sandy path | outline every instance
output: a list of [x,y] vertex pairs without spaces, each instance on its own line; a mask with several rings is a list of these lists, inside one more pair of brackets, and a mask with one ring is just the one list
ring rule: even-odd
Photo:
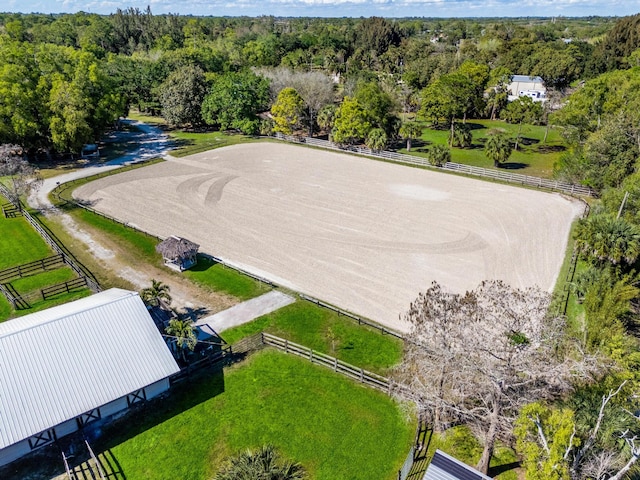
[[69,215],[54,207],[49,200],[49,194],[57,185],[118,168],[127,163],[141,161],[164,155],[170,146],[169,137],[156,127],[137,122],[127,120],[123,122],[134,124],[137,130],[112,132],[107,141],[123,143],[130,142],[129,151],[115,158],[99,164],[92,164],[68,173],[45,179],[40,189],[28,199],[30,206],[38,209],[61,224],[68,233],[81,242],[94,258],[104,268],[110,270],[139,290],[149,287],[153,278],[170,286],[174,307],[181,309],[196,309],[203,313],[211,313],[228,308],[238,302],[234,298],[223,294],[215,294],[196,287],[190,282],[160,268],[138,265],[135,258],[120,245],[104,237],[101,232],[82,227]]
[[97,209],[162,236],[180,234],[200,244],[201,249],[289,287],[314,296],[402,331],[408,328],[397,316],[435,279],[456,292],[474,288],[484,279],[502,279],[517,287],[536,285],[551,290],[563,259],[571,222],[582,210],[581,204],[558,195],[513,187],[285,144],[261,143],[228,147],[105,178],[82,187],[76,193],[80,198],[94,202]]
[[210,316],[199,319],[195,324],[201,327],[205,325],[212,328],[215,332],[220,333],[226,330],[249,322],[261,316],[265,315],[281,308],[295,302],[295,298],[278,290],[274,290],[260,296],[238,304],[230,308]]

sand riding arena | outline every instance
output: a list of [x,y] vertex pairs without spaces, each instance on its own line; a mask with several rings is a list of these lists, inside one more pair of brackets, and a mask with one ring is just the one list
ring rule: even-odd
[[560,195],[530,190],[303,147],[265,142],[230,146],[96,180],[75,191],[76,198],[91,201],[98,210],[160,236],[181,235],[200,244],[203,252],[214,254],[259,275],[401,331],[408,329],[398,316],[408,308],[410,302],[435,279],[457,293],[475,287],[483,279],[502,279],[519,288],[534,285],[551,290],[563,259],[571,223],[582,210],[582,204]]

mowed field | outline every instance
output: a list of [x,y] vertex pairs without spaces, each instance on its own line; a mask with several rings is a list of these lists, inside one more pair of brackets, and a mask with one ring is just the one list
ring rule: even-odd
[[177,234],[200,244],[203,252],[214,254],[253,272],[404,332],[409,328],[399,317],[416,297],[435,279],[456,293],[471,289],[484,279],[501,279],[517,287],[536,285],[551,291],[563,259],[572,220],[582,212],[582,204],[560,195],[524,189],[287,144],[259,143],[226,147],[103,178],[77,189],[74,196],[91,202],[96,209],[163,237]]

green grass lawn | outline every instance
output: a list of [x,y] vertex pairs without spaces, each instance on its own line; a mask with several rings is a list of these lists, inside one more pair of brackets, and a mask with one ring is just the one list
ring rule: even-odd
[[[21,216],[6,218],[0,213],[0,269],[8,268],[50,256],[55,254],[30,224]],[[90,293],[89,289],[83,289],[67,294],[62,294],[44,301],[39,294],[39,289],[75,278],[75,273],[67,266],[53,270],[39,272],[29,276],[12,280],[11,283],[19,293],[25,295],[32,308],[16,311],[4,296],[0,294],[0,322],[4,321],[11,317],[24,315],[88,295]],[[0,203],[7,203],[6,199],[0,197]]]
[[303,300],[294,303],[244,325],[223,332],[222,336],[227,342],[232,344],[246,336],[263,331],[279,336],[326,354],[334,356],[346,362],[383,375],[388,374],[389,368],[400,362],[402,355],[402,341],[390,335],[384,335],[377,330],[365,326],[361,326],[352,320],[327,309]]
[[64,266],[55,270],[41,271],[35,274],[12,280],[11,283],[18,292],[25,298],[35,296],[40,297],[40,289],[49,286],[62,283],[76,278],[77,274],[68,266]]
[[105,457],[116,460],[127,480],[179,478],[185,480],[203,480],[211,478],[225,458],[247,448],[253,448],[272,443],[284,457],[301,463],[315,480],[356,479],[394,479],[412,444],[415,426],[397,404],[384,394],[362,386],[329,370],[309,363],[302,359],[267,349],[252,356],[221,374],[204,376],[197,381],[175,386],[169,399],[159,401],[139,415],[133,415],[105,429],[102,439],[95,444],[95,450],[106,451]]
[[[13,218],[6,218],[0,212],[0,269],[4,269],[50,256],[54,254],[50,248],[44,241],[30,224],[21,216],[17,216]],[[3,205],[8,201],[0,196],[0,201]]]
[[[546,126],[523,125],[521,135],[523,141],[519,150],[513,152],[509,162],[501,168],[517,173],[547,178],[551,178],[553,173],[553,166],[559,159],[566,147],[562,138],[557,130],[550,129],[547,140],[543,143]],[[494,128],[502,128],[515,139],[518,129],[518,125],[513,125],[502,121],[480,120],[467,120],[467,124],[472,129],[473,141],[472,147],[464,149],[454,147],[451,152],[453,162],[493,169],[493,162],[486,158],[483,151],[484,141],[489,131]],[[439,129],[425,128],[420,139],[413,142],[417,145],[409,152],[402,148],[401,152],[419,156],[426,156],[426,148],[432,144],[448,145],[449,129]]]
[[236,271],[214,261],[208,257],[198,254],[198,261],[197,265],[183,272],[184,276],[200,286],[216,291],[224,292],[234,296],[242,300],[250,299],[263,294],[271,290],[271,287],[263,283],[257,281],[245,275],[240,274]]

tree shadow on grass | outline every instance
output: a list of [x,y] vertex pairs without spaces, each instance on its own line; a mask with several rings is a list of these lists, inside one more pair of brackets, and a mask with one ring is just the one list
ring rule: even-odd
[[107,451],[118,445],[191,409],[225,392],[223,367],[221,363],[200,370],[184,378],[179,383],[173,383],[168,393],[160,398],[156,398],[133,407],[123,416],[98,428],[95,434],[95,451]]
[[566,151],[566,147],[562,145],[539,145],[533,150],[541,154],[558,153]]
[[205,254],[197,253],[197,264],[189,268],[190,271],[195,272],[204,272],[208,270],[219,263],[210,256]]
[[525,163],[515,162],[507,162],[500,165],[500,169],[509,170],[518,170],[523,169],[529,167],[529,164]]
[[516,461],[517,462],[512,462],[501,465],[495,466],[490,466],[488,474],[492,479],[493,478],[505,472],[516,469],[520,468],[521,466],[520,462]]

